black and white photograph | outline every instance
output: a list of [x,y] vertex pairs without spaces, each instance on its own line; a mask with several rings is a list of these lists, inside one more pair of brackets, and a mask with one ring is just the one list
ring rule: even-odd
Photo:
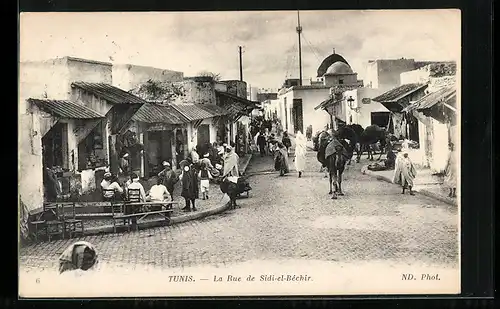
[[460,294],[461,290],[460,242],[461,66],[461,11],[453,9],[413,10],[331,10],[156,12],[21,12],[19,22],[18,182],[19,218],[19,296],[25,298],[252,296]]

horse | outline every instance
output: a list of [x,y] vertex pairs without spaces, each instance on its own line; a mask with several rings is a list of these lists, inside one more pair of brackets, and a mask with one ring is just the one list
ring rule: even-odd
[[368,158],[370,161],[374,161],[373,153],[376,152],[375,147],[376,144],[380,143],[380,154],[378,160],[380,160],[385,148],[386,144],[386,140],[387,134],[385,130],[376,125],[372,125],[365,128],[359,137],[359,140],[356,148],[357,155],[356,162],[360,162],[361,154],[366,151],[368,154]]

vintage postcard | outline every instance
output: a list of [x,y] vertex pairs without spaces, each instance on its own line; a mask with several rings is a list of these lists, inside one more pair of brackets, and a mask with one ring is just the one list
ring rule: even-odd
[[132,297],[455,294],[461,292],[460,245],[460,94],[461,14],[459,10],[355,10],[351,11],[321,11],[20,13],[19,173],[19,297]]

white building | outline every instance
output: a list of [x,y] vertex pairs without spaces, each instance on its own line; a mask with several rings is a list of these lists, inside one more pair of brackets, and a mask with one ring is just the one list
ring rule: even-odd
[[387,127],[390,120],[390,111],[380,103],[370,100],[384,92],[381,89],[369,88],[364,87],[351,90],[345,91],[341,103],[339,104],[346,113],[341,114],[345,117],[343,121],[348,124],[358,124],[365,128],[371,125],[377,125],[381,127]]
[[363,85],[363,81],[357,79],[357,73],[354,73],[347,61],[341,56],[335,53],[324,59],[318,69],[318,81],[310,81],[310,85],[298,85],[298,80],[286,80],[283,88],[279,91],[278,96],[279,104],[283,111],[280,115],[284,129],[290,133],[294,133],[299,131],[305,132],[307,127],[312,127],[312,132],[317,132],[332,124],[332,117],[316,106],[332,96],[331,88],[354,89]]

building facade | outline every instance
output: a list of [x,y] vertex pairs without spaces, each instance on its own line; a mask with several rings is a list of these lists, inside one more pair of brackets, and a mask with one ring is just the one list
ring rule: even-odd
[[408,59],[403,58],[399,59],[389,59],[369,60],[367,65],[365,79],[365,85],[368,87],[380,89],[383,91],[387,91],[401,85],[402,84],[401,77],[401,73],[415,70],[416,64],[414,59]]
[[184,76],[183,72],[168,70],[152,67],[127,64],[113,64],[112,69],[113,82],[112,85],[124,90],[129,91],[150,80],[165,82],[179,82],[183,80]]
[[357,88],[363,86],[363,80],[358,80],[357,76],[343,56],[334,53],[323,60],[318,69],[318,81],[314,82],[311,79],[309,85],[295,85],[300,81],[297,79],[290,79],[284,82],[284,86],[278,93],[279,106],[282,107],[284,112],[280,115],[284,129],[290,133],[294,133],[299,130],[304,133],[307,128],[311,128],[313,133],[324,129],[328,126],[334,125],[335,120],[333,114],[326,113],[321,109],[317,108],[319,104],[337,95],[342,94],[343,91]]
[[[41,102],[62,101],[64,105],[73,106],[75,102],[72,98],[72,83],[78,81],[112,83],[112,65],[108,63],[69,57],[65,57],[45,61],[20,63],[19,119],[20,145],[19,151],[20,161],[19,187],[21,200],[29,211],[36,211],[42,208],[45,194],[43,182],[44,164],[57,164],[61,170],[71,171],[77,169],[78,143],[94,130],[90,129],[96,120],[80,119],[81,113],[73,115],[61,114],[61,110],[47,107],[43,109],[39,108]],[[49,159],[44,154],[49,155],[51,152],[56,153],[55,158]],[[104,114],[91,108],[86,108],[102,115]],[[41,100],[36,103],[30,99]],[[81,179],[76,181],[81,183]],[[73,186],[80,190],[77,186]]]
[[358,124],[365,128],[371,125],[378,125],[379,127],[388,128],[390,121],[390,111],[380,103],[371,99],[379,95],[384,91],[379,89],[369,88],[362,87],[364,88],[358,88],[346,91],[343,94],[342,100],[339,105],[345,113],[340,114],[345,117],[342,120],[347,124]]

